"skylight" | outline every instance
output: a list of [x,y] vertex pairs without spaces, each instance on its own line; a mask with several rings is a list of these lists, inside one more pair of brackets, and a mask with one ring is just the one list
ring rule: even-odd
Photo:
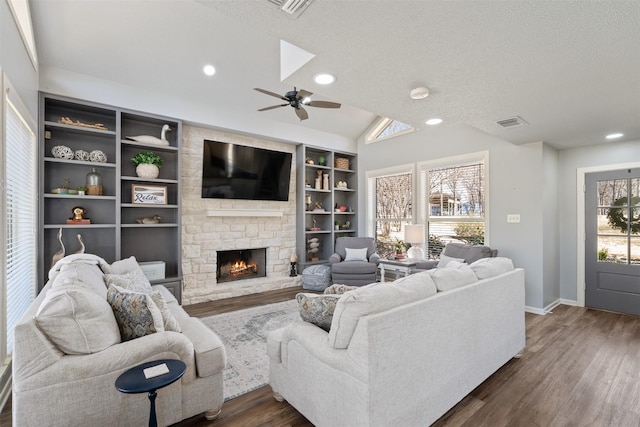
[[383,117],[377,123],[369,133],[366,139],[367,143],[377,142],[382,140],[412,132],[416,129],[415,128],[405,123],[395,120],[389,118]]

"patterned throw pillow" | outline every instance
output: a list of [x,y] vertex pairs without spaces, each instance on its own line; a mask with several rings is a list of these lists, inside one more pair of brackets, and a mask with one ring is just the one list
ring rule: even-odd
[[142,293],[131,292],[112,284],[109,287],[107,293],[107,301],[111,306],[119,328],[122,341],[127,341],[157,332],[164,332],[163,320],[160,311],[149,295]]
[[305,321],[313,324],[328,332],[330,330],[333,314],[340,295],[328,295],[305,293],[297,293],[296,298],[299,308],[301,318]]
[[180,325],[171,312],[167,304],[160,291],[154,291],[151,295],[151,297],[158,308],[162,316],[164,329],[166,331],[172,331],[182,333]]
[[138,267],[131,271],[123,274],[105,274],[105,278],[107,286],[112,285],[134,292],[144,293],[150,295],[153,291],[150,282],[139,267]]
[[328,294],[341,295],[345,293],[346,292],[360,288],[356,286],[352,286],[341,284],[333,284],[324,290],[324,294]]

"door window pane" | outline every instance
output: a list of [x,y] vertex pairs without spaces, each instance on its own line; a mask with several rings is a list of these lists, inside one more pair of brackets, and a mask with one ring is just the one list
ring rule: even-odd
[[598,236],[598,262],[622,263],[626,263],[628,258],[627,252],[628,250],[628,241],[626,237],[604,236]]

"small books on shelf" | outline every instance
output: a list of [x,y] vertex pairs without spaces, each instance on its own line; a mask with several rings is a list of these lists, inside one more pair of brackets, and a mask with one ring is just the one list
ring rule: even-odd
[[70,225],[82,225],[91,224],[91,220],[89,219],[75,220],[71,219],[67,219],[67,224]]

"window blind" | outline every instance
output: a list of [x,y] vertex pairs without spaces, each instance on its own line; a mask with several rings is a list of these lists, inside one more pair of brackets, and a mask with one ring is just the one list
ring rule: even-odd
[[36,227],[37,211],[36,160],[36,144],[34,132],[7,95],[5,99],[5,154],[4,158],[5,182],[5,225],[6,305],[6,349],[8,355],[12,352],[14,327],[34,298],[37,280],[36,273]]

